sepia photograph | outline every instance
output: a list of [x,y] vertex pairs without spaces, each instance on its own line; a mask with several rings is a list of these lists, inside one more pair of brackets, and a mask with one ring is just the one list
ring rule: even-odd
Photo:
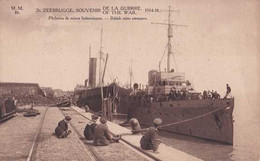
[[191,0],[105,0],[0,0],[0,161],[60,161],[89,161],[93,160],[114,161],[195,161],[199,160],[212,161],[260,161],[260,84],[260,67],[259,63],[260,59],[260,1],[254,0],[203,0],[199,1]]

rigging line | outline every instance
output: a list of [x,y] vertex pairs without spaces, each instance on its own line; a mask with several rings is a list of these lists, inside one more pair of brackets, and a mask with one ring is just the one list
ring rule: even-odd
[[165,55],[167,47],[168,47],[168,43],[167,43],[164,51],[160,61],[159,64],[160,62],[159,66],[160,65],[162,60]]
[[111,75],[110,70],[108,68],[108,73],[111,81],[112,83],[113,79]]
[[[175,65],[177,73],[178,71],[178,69],[177,64],[175,58],[175,56],[174,56],[176,52],[175,51],[177,51],[178,42],[177,35],[178,34],[175,34],[175,39],[173,40],[175,45],[176,43],[177,45],[173,46],[171,45],[172,48],[176,49],[174,52],[173,50],[171,54],[172,54],[172,59]],[[177,31],[175,32],[178,33],[178,27],[176,27],[176,29]]]
[[[128,82],[128,81],[130,78],[128,75],[126,82],[127,84]],[[130,82],[129,81],[129,83],[130,83]]]
[[108,72],[111,82],[113,82],[115,78],[113,74],[113,70],[111,73],[111,69],[109,67],[107,68]]
[[136,82],[134,76],[132,76],[133,83],[134,82]]
[[176,122],[172,123],[159,126],[158,127],[158,128],[162,128],[163,127],[175,125],[191,121],[195,119],[201,118],[205,116],[209,115],[220,110],[224,108],[228,109],[231,107],[229,106],[225,106],[227,105],[221,107],[206,113],[192,118]]
[[177,64],[175,59],[174,54],[173,54],[172,58],[175,64],[176,70],[178,73],[178,69]]
[[[221,107],[206,113],[192,118],[176,122],[163,125],[157,127],[158,129],[164,127],[176,125],[191,121],[196,119],[204,117],[220,110],[225,109],[223,108],[230,109],[230,106],[225,106],[227,105]],[[132,130],[132,132],[139,131],[137,132],[141,131],[144,131],[148,129],[149,128],[143,128],[145,129],[137,130]]]

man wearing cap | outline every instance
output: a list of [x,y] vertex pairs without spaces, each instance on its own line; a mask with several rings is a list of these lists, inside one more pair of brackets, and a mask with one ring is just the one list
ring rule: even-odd
[[65,119],[61,120],[58,124],[58,125],[55,130],[55,134],[56,134],[58,138],[66,138],[71,132],[71,130],[68,130],[68,124],[71,119],[71,117],[67,116],[65,116]]
[[106,117],[104,117],[102,116],[99,121],[100,121],[101,124],[98,124],[95,128],[94,135],[94,139],[93,144],[96,146],[105,146],[109,145],[109,142],[112,138],[109,132],[108,128],[106,124],[107,120]]
[[92,120],[93,123],[91,124],[87,124],[84,131],[84,135],[87,140],[93,140],[94,136],[94,134],[95,128],[97,124],[96,122],[98,118],[98,116],[97,115],[93,115],[91,116]]
[[158,134],[157,127],[162,124],[162,120],[160,118],[156,118],[155,120],[154,118],[154,126],[150,127],[141,139],[140,141],[141,147],[142,149],[147,150],[153,150],[155,154],[156,153],[160,153],[156,150],[158,150],[158,145],[159,147],[160,141],[158,139]]

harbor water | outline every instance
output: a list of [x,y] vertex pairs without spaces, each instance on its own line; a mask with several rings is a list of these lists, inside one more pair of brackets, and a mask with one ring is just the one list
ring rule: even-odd
[[167,145],[177,149],[194,156],[203,160],[212,161],[258,161],[260,160],[260,118],[257,114],[255,108],[258,108],[252,106],[247,102],[246,98],[235,98],[234,121],[234,145],[232,146],[192,137],[160,131],[159,134],[161,139],[163,143]]
[[[260,111],[259,107],[249,103],[248,98],[244,96],[235,96],[235,106],[233,114],[234,126],[234,135],[233,146],[212,141],[179,134],[171,133],[163,131],[159,131],[159,136],[161,141],[166,145],[179,150],[186,153],[203,160],[208,161],[260,161],[260,116],[259,118]],[[117,119],[112,122],[119,123],[125,121]],[[145,126],[141,128],[146,128]]]

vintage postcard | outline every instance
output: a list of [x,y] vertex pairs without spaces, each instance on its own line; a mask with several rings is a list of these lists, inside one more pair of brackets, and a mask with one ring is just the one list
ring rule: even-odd
[[0,130],[0,160],[198,160],[260,160],[259,119],[260,110],[259,61],[260,42],[259,19],[260,3],[256,0],[221,0],[217,1],[173,0],[108,0],[104,1],[98,0],[0,0]]

